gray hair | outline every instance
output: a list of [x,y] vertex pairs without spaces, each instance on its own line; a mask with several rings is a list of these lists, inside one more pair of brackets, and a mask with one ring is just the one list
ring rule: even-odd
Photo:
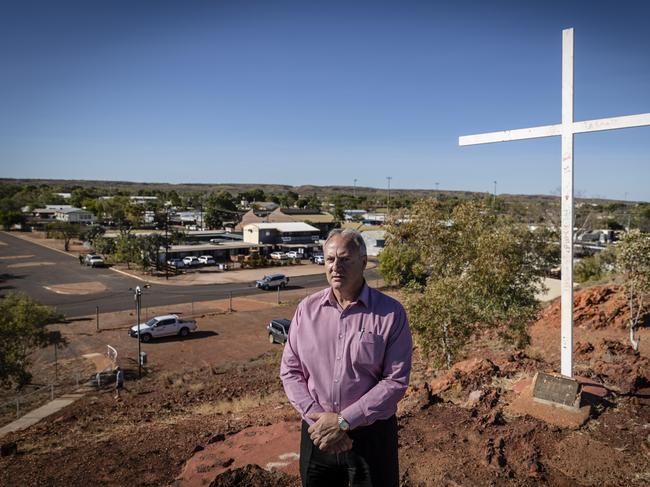
[[339,236],[345,238],[349,241],[354,243],[359,253],[362,257],[367,255],[366,245],[361,233],[356,230],[349,228],[335,228],[329,232],[323,248],[324,248],[332,237]]

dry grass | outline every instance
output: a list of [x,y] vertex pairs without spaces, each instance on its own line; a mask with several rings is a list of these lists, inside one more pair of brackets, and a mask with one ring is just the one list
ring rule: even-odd
[[241,413],[261,406],[274,405],[282,405],[287,403],[287,399],[283,392],[276,392],[272,394],[264,396],[254,395],[246,395],[234,400],[225,400],[217,402],[207,402],[200,404],[193,409],[193,413],[203,416],[219,414]]

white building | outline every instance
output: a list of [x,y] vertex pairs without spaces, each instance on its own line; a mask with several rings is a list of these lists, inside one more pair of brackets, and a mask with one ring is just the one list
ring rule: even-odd
[[59,210],[56,210],[55,215],[56,220],[65,222],[74,223],[91,224],[95,222],[95,216],[89,211],[77,208],[72,207]]
[[383,249],[385,245],[385,230],[369,230],[361,233],[362,236],[366,245],[367,253],[368,256],[378,256]]
[[256,244],[291,244],[308,245],[313,244],[319,241],[319,229],[304,222],[279,222],[277,223],[252,223],[244,226],[243,233],[243,238],[244,242]]

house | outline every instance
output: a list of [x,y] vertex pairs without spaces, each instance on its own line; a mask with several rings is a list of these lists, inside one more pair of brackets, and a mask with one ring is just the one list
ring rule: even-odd
[[131,196],[129,197],[131,201],[132,202],[136,204],[144,204],[154,202],[155,202],[159,199],[155,196]]
[[72,207],[58,210],[55,213],[55,219],[59,221],[74,223],[91,224],[95,222],[95,217],[93,213],[89,211],[78,208]]
[[303,222],[317,228],[321,239],[325,239],[331,230],[338,227],[338,223],[333,215],[314,209],[278,208],[271,212],[256,210],[251,210],[244,214],[241,221],[235,227],[235,232],[243,232],[246,225],[254,223],[280,223]]
[[245,213],[242,217],[240,222],[234,227],[234,231],[239,233],[243,232],[244,227],[249,224],[256,223],[261,223],[268,222],[268,215],[272,212],[268,211],[255,209],[251,209]]
[[274,202],[253,202],[247,205],[247,206],[251,208],[269,212],[273,211],[278,208],[279,208],[280,205]]
[[368,256],[376,257],[383,249],[385,245],[385,230],[369,230],[361,233],[363,239],[366,245],[367,253]]
[[350,209],[348,210],[344,210],[344,217],[346,221],[361,221],[366,217],[368,213],[366,210],[358,209]]
[[367,213],[363,219],[363,223],[367,225],[383,225],[385,221],[386,215],[382,213]]

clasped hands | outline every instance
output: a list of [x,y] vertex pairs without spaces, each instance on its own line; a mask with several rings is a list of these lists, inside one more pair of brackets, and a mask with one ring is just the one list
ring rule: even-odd
[[320,450],[330,453],[340,453],[352,449],[352,440],[345,431],[341,430],[338,423],[338,414],[331,412],[325,412],[321,413],[311,413],[306,416],[316,422],[309,427],[308,431],[313,442]]

